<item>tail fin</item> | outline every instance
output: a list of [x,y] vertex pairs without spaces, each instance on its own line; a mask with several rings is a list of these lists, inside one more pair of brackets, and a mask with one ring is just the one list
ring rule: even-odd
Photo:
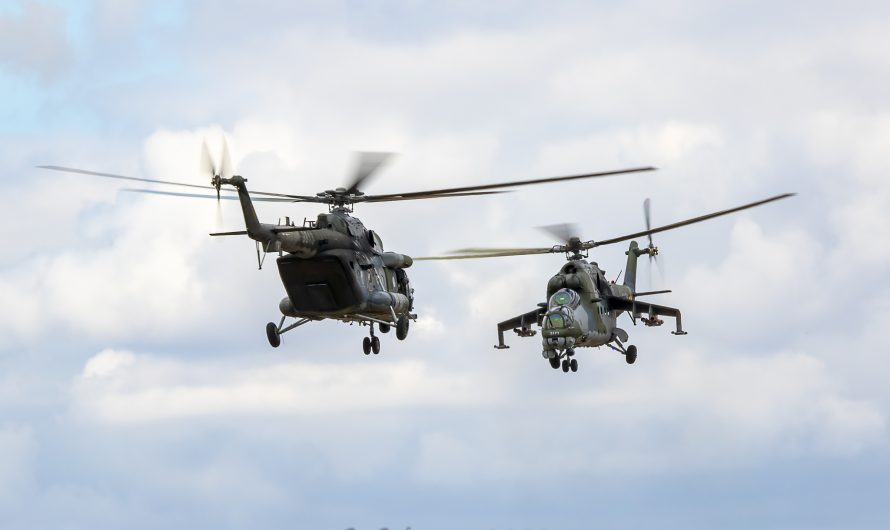
[[635,292],[636,275],[638,259],[640,255],[647,254],[647,249],[640,249],[636,241],[632,241],[626,254],[628,256],[624,276],[624,280],[623,284]]

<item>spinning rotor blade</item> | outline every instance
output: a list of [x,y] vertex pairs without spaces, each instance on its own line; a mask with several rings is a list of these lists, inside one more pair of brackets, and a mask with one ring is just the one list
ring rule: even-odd
[[[651,230],[651,220],[650,203],[650,199],[646,198],[643,205],[646,228],[647,231]],[[652,247],[654,246],[652,236],[650,232],[648,235],[649,246]]]
[[711,219],[758,206],[793,196],[797,193],[784,193],[786,194],[777,195],[763,200],[724,210],[692,218],[656,228],[604,240],[595,241],[593,245],[594,247],[606,245],[629,240],[646,235],[650,236],[653,234],[673,229]]
[[[201,185],[179,182],[133,177],[115,174],[85,170],[61,166],[49,165],[35,166],[38,168],[70,173],[80,174],[125,180],[177,186],[210,190],[216,191],[216,188],[212,186]],[[250,193],[253,200],[262,200],[252,196],[257,195],[286,198],[291,202],[325,202],[314,196],[304,196],[251,190]],[[164,193],[148,190],[142,192],[150,193],[165,194]]]
[[351,183],[346,189],[346,193],[352,194],[358,192],[361,185],[387,162],[390,158],[394,156],[394,153],[384,152],[358,152],[356,168]]
[[409,197],[393,196],[382,198],[378,196],[367,196],[362,202],[374,203],[383,202],[392,202],[399,201],[438,198],[457,197],[483,195],[489,195],[507,193],[509,193],[513,190],[502,190],[500,191],[491,191],[469,192],[446,194],[441,195],[419,196]]
[[202,141],[200,164],[200,173],[204,176],[214,177],[218,174],[213,162],[206,139]]
[[443,196],[449,196],[457,193],[486,190],[491,190],[500,188],[524,186],[529,185],[572,180],[601,177],[629,173],[655,170],[655,167],[641,167],[636,168],[585,174],[535,179],[501,183],[462,187],[405,193],[368,196],[377,200],[388,199],[392,197],[398,197],[402,200],[421,198],[431,198]]
[[219,176],[224,179],[231,178],[234,174],[228,146],[226,139],[223,136],[223,144],[222,148],[220,165]]
[[[643,205],[644,215],[646,230],[651,230],[651,203],[650,198],[645,198]],[[658,261],[657,255],[653,254],[649,254],[649,263],[647,269],[647,278],[649,287],[653,286],[652,279],[652,270],[653,260],[659,267],[660,273],[661,271],[660,263]],[[649,243],[647,248],[655,249],[655,247],[651,233],[647,234]],[[662,281],[664,280],[663,273],[662,275]]]
[[544,231],[553,236],[557,240],[562,243],[568,243],[573,238],[580,238],[578,234],[580,231],[578,225],[573,223],[560,223],[562,224],[557,224],[538,227],[539,229]]
[[[120,191],[132,193],[141,193],[158,195],[207,199],[222,200],[239,200],[239,197],[235,195],[222,195],[218,197],[215,195],[195,194],[191,193],[171,192],[159,190],[145,189],[125,188]],[[317,202],[312,198],[308,198],[314,200],[304,200],[296,198],[274,197],[250,197],[253,202],[282,202],[286,203],[303,202]]]
[[546,248],[523,248],[501,249],[492,248],[462,249],[453,252],[457,255],[443,256],[415,257],[414,260],[429,261],[487,258],[515,256],[543,254],[554,252],[552,247]]

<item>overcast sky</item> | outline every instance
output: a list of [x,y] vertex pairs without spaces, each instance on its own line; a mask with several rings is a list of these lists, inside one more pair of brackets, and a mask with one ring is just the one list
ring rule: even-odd
[[[672,2],[264,2],[4,1],[0,7],[0,526],[12,529],[224,528],[371,529],[532,529],[649,528],[880,529],[889,524],[890,361],[884,319],[890,318],[890,8],[886,2],[788,2],[679,0]],[[358,206],[356,214],[382,236],[386,249],[419,256],[467,246],[541,246],[556,243],[535,226],[577,221],[585,238],[603,239],[643,228],[642,201],[650,196],[657,225],[790,191],[797,197],[706,224],[657,235],[664,273],[641,264],[640,287],[674,289],[656,300],[683,309],[686,337],[620,320],[640,354],[633,367],[609,349],[579,349],[579,373],[554,372],[541,356],[539,338],[507,337],[511,350],[494,350],[496,323],[536,307],[561,256],[415,264],[410,270],[420,317],[406,342],[384,334],[380,356],[360,353],[365,329],[324,321],[287,333],[280,348],[269,348],[263,330],[284,295],[272,259],[258,272],[252,241],[209,237],[208,231],[243,227],[237,204],[204,201],[130,194],[118,182],[37,170],[42,163],[204,184],[197,165],[202,138],[217,152],[225,135],[236,167],[254,189],[309,194],[346,183],[355,149],[401,153],[364,191],[386,193],[651,165],[659,172],[517,190],[501,196]],[[318,205],[258,205],[265,221],[316,216]],[[623,268],[625,247],[615,244],[591,255],[613,278]]]

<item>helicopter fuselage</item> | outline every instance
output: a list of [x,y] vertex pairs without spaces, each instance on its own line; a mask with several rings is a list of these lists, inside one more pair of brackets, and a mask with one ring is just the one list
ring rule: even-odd
[[619,297],[630,300],[633,294],[627,286],[611,283],[606,280],[603,272],[595,262],[588,262],[581,259],[569,260],[548,282],[547,297],[547,308],[542,320],[542,344],[545,353],[580,347],[596,347],[605,345],[614,340],[617,332],[617,319],[621,312],[610,310],[606,296]]
[[538,309],[498,323],[498,343],[495,348],[505,349],[504,332],[511,329],[523,338],[537,334],[531,327],[536,325],[541,327],[543,357],[555,368],[562,366],[563,371],[577,371],[577,361],[572,358],[576,348],[607,346],[625,355],[629,364],[636,360],[636,346],[623,346],[629,339],[627,332],[617,325],[618,318],[627,311],[634,323],[639,320],[647,326],[659,326],[664,323],[658,316],[669,316],[676,319],[676,335],[684,335],[679,309],[637,300],[638,296],[657,293],[639,293],[635,292],[637,261],[640,255],[655,253],[652,248],[641,248],[634,240],[629,245],[623,283],[608,281],[596,262],[587,262],[579,252],[574,254],[547,283],[547,301],[538,305]]
[[351,216],[347,207],[332,207],[328,213],[320,213],[315,221],[298,228],[288,221],[283,224],[275,225],[259,222],[243,180],[236,176],[226,182],[236,187],[244,216],[248,236],[258,242],[258,250],[267,253],[278,253],[277,264],[281,280],[287,295],[278,305],[284,317],[312,320],[331,318],[344,321],[395,325],[400,317],[413,318],[413,290],[405,270],[414,262],[409,256],[383,250],[382,240],[374,231],[368,230],[358,218]]
[[365,228],[363,224],[343,209],[335,209],[331,213],[319,215],[312,228],[280,234],[286,237],[281,243],[282,250],[288,253],[276,259],[280,276],[288,297],[282,300],[279,306],[282,314],[297,318],[335,318],[346,320],[366,316],[393,323],[398,315],[408,314],[413,307],[413,292],[405,269],[413,264],[411,258],[402,254],[383,251],[382,242],[377,234]]

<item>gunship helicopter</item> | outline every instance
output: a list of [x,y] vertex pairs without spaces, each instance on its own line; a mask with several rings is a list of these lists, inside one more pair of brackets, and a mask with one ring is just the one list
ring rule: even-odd
[[[536,309],[501,322],[497,326],[498,340],[497,349],[506,349],[504,332],[512,329],[519,337],[532,337],[538,332],[532,326],[540,326],[542,334],[542,355],[554,370],[561,368],[563,372],[578,372],[578,361],[574,356],[578,347],[608,347],[623,355],[629,365],[637,360],[637,346],[625,345],[629,340],[629,334],[617,324],[618,317],[627,312],[635,326],[638,319],[647,327],[663,326],[662,316],[674,318],[676,327],[672,334],[685,336],[680,309],[637,300],[641,297],[672,292],[668,290],[636,292],[637,263],[641,256],[648,255],[651,262],[658,254],[652,235],[791,197],[794,193],[786,193],[743,205],[652,228],[649,198],[644,201],[645,230],[608,239],[582,241],[573,225],[550,225],[542,228],[565,242],[551,247],[498,249],[494,248],[471,248],[456,250],[445,256],[419,257],[414,260],[438,260],[471,259],[558,253],[565,254],[567,261],[547,283],[546,302],[539,303]],[[589,251],[594,248],[630,240],[622,284],[607,280],[604,272],[595,261],[587,261]],[[642,248],[632,239],[648,236],[648,246]]]
[[[414,291],[405,270],[413,264],[412,258],[405,254],[384,251],[382,239],[352,214],[355,204],[497,194],[507,192],[503,188],[601,177],[654,170],[651,166],[593,173],[401,193],[367,195],[359,189],[392,157],[391,153],[367,152],[358,154],[358,164],[347,186],[320,192],[315,195],[298,195],[260,191],[247,191],[246,178],[234,174],[227,145],[224,141],[219,165],[213,164],[206,142],[201,147],[201,172],[210,177],[210,186],[127,176],[54,165],[36,166],[43,169],[132,181],[209,190],[216,194],[174,192],[152,189],[127,189],[123,191],[182,197],[239,201],[247,230],[210,233],[211,237],[245,235],[255,241],[258,265],[261,270],[266,254],[278,253],[277,266],[286,295],[279,303],[280,321],[266,324],[266,333],[269,344],[278,348],[283,334],[310,322],[328,319],[369,327],[369,336],[364,337],[362,347],[364,355],[380,353],[380,339],[375,333],[375,324],[380,333],[388,333],[393,326],[400,341],[408,336],[410,321],[418,319],[414,311]],[[319,203],[328,205],[328,213],[318,213],[316,220],[304,219],[302,227],[287,218],[277,224],[260,223],[253,202]],[[238,193],[234,196],[223,193],[232,189]],[[286,318],[292,318],[296,321],[285,326]]]

